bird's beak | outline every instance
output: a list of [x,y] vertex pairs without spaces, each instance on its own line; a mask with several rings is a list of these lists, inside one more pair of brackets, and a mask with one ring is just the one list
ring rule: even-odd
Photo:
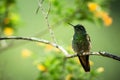
[[74,27],[75,26],[70,23],[67,23],[70,25]]

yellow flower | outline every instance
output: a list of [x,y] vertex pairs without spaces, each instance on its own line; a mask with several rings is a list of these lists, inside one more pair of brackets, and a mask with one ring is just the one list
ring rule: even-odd
[[27,49],[23,49],[21,53],[22,53],[22,57],[25,58],[32,56],[31,55],[31,51]]
[[96,17],[103,18],[108,17],[108,13],[104,11],[96,11],[95,14]]
[[112,24],[112,20],[111,16],[110,18],[108,14],[104,14],[102,18],[104,22],[105,27],[106,26],[110,26]]
[[105,26],[110,26],[112,23],[112,19],[107,12],[101,11],[97,11],[95,14],[95,16],[101,18],[103,21]]
[[100,8],[98,4],[93,2],[89,2],[88,5],[89,10],[92,12],[93,12],[99,9]]
[[106,26],[110,26],[112,23],[112,18],[110,17],[106,18],[104,21],[104,25]]
[[44,65],[40,64],[38,64],[37,67],[38,70],[42,71],[46,71],[46,67]]
[[112,18],[110,17],[109,16],[107,12],[102,11],[100,7],[97,3],[91,2],[89,2],[88,5],[89,10],[97,17],[103,20],[105,26],[110,26],[112,23]]
[[73,80],[71,78],[74,76],[72,74],[68,74],[65,79],[66,80]]
[[12,28],[8,27],[6,27],[3,32],[5,32],[3,33],[7,36],[9,36],[13,35],[14,31]]
[[97,11],[94,13],[95,17],[100,18],[102,18],[103,12],[101,11]]
[[52,46],[48,44],[47,43],[45,50],[47,51],[51,51],[53,48],[53,46]]
[[99,73],[101,73],[105,70],[104,69],[103,67],[99,67],[96,71]]

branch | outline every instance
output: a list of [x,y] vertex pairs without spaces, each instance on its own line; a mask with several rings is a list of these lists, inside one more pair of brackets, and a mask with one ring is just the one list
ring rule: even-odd
[[87,52],[89,53],[77,54],[71,55],[66,57],[66,58],[70,58],[77,57],[79,54],[79,56],[92,55],[96,55],[105,57],[112,58],[112,59],[120,61],[120,56],[117,56],[107,52]]
[[63,55],[64,54],[66,58],[70,58],[77,57],[79,55],[79,56],[92,55],[96,55],[105,57],[112,58],[112,59],[120,61],[120,57],[106,52],[90,52],[81,54],[74,54],[70,55],[67,51],[68,50],[66,50],[61,46],[55,43],[50,43],[52,42],[42,39],[41,39],[30,37],[18,37],[15,36],[11,37],[1,37],[0,40],[24,40],[36,42],[40,42],[46,44],[48,44],[56,48],[58,48],[62,53],[63,51]]
[[52,39],[56,44],[56,38],[55,40],[54,32],[53,32],[48,20],[48,18],[51,8],[51,2],[49,2],[49,7],[47,12],[45,12],[42,6],[44,0],[39,0],[39,6],[36,12],[37,14],[40,7],[42,14],[43,14],[47,25]]
[[53,43],[49,41],[42,39],[35,38],[31,37],[19,37],[13,36],[11,37],[1,37],[0,40],[13,40],[11,39],[16,40],[24,40],[36,42],[40,42],[46,44],[48,44],[56,48],[57,48],[62,52],[63,52],[66,57],[69,56],[70,56],[68,52],[61,46],[55,43]]

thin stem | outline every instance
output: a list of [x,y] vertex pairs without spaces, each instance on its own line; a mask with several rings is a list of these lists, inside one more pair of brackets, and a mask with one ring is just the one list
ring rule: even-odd
[[43,0],[41,1],[39,0],[39,6],[36,12],[37,13],[40,7],[42,14],[43,14],[47,25],[52,39],[55,43],[57,43],[55,38],[54,33],[51,26],[50,26],[49,22],[48,17],[50,13],[51,7],[51,2],[49,2],[49,7],[47,12],[45,12],[42,6]]
[[24,40],[36,42],[40,42],[46,44],[48,44],[54,47],[59,49],[60,51],[64,53],[65,56],[69,56],[68,52],[61,46],[55,43],[53,43],[49,41],[43,39],[39,39],[31,37],[19,37],[13,36],[11,37],[4,37],[0,38],[0,40],[12,40],[10,39],[19,40]]
[[53,43],[49,41],[42,39],[35,38],[31,37],[18,37],[14,36],[12,37],[1,37],[0,40],[13,40],[11,39],[18,40],[24,40],[36,42],[42,42],[40,43],[48,44],[54,47],[59,49],[64,55],[66,58],[70,58],[77,57],[79,55],[79,56],[90,55],[96,55],[105,57],[112,58],[112,59],[120,61],[120,56],[117,56],[107,52],[91,52],[79,54],[76,54],[70,55],[67,51],[66,49],[65,49],[61,46],[55,43]]

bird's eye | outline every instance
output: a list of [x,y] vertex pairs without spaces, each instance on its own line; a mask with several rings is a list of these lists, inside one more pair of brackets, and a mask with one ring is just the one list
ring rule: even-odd
[[75,29],[79,30],[83,30],[83,28],[82,27],[78,27]]
[[80,30],[77,26],[76,30]]

